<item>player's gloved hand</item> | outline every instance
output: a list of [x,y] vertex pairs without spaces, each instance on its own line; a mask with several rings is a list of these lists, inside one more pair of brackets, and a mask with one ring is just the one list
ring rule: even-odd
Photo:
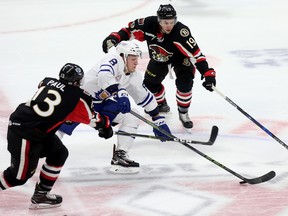
[[[167,124],[166,125],[165,117],[163,116],[155,116],[157,117],[152,117],[153,123],[160,128],[170,134],[171,134],[171,132]],[[167,136],[161,132],[154,128],[153,127],[153,131],[156,137],[165,138],[171,138]],[[167,140],[164,139],[160,141],[162,141],[163,142]]]
[[113,130],[111,126],[110,121],[108,117],[100,114],[100,113],[95,114],[97,115],[96,120],[97,118],[96,125],[95,129],[99,131],[98,132],[99,137],[107,139],[113,136]]
[[125,89],[121,89],[117,91],[119,92],[118,93],[115,98],[117,102],[117,107],[118,111],[124,114],[129,112],[131,111],[131,107],[129,99],[128,94]]
[[202,83],[203,87],[204,87],[208,90],[212,92],[213,90],[212,86],[216,86],[216,78],[215,80],[216,72],[213,70],[215,69],[210,68],[212,69],[210,69],[202,75],[201,81],[204,77],[205,79],[206,80]]
[[112,33],[107,37],[105,38],[102,44],[102,46],[103,52],[107,53],[109,49],[113,46],[115,46],[120,42],[118,38],[114,35],[112,35],[117,33]]

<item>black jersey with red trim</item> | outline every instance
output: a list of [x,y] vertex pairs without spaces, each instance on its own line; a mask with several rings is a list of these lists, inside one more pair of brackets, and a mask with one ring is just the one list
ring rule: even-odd
[[190,30],[187,26],[182,23],[178,21],[173,28],[170,34],[161,33],[159,24],[157,16],[149,16],[149,17],[137,19],[129,23],[128,27],[120,29],[120,31],[111,33],[112,35],[117,37],[121,42],[123,40],[136,39],[140,41],[146,41],[148,47],[150,59],[156,62],[169,64],[170,63],[178,63],[183,62],[183,58],[190,58],[197,68],[200,73],[203,74],[209,70],[208,64],[205,56],[201,51],[198,45],[195,40],[191,34]]
[[54,134],[63,122],[69,121],[82,123],[94,125],[90,120],[95,117],[92,102],[92,98],[89,93],[86,92],[82,89],[76,86],[66,84],[54,78],[45,78],[39,85],[37,91],[29,102],[20,104],[10,117],[9,126],[13,127],[25,138],[29,139],[36,135],[40,138],[50,134]]

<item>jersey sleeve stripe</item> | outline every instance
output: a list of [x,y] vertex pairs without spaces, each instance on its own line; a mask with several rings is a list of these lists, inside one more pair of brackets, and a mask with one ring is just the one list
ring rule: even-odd
[[103,64],[100,66],[100,70],[99,73],[102,72],[109,72],[113,74],[114,76],[115,74],[115,72],[112,66],[107,64]]

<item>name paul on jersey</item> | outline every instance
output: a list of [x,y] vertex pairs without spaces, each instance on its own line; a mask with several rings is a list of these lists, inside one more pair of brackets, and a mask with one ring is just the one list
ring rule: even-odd
[[64,89],[66,85],[58,81],[50,80],[47,84],[47,86],[51,86],[56,88],[62,91],[63,93],[64,91]]

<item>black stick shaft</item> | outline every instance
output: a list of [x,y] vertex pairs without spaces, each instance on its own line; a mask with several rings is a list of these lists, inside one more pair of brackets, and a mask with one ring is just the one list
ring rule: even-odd
[[213,145],[214,142],[210,141],[210,140],[207,142],[200,141],[188,139],[168,138],[170,137],[159,137],[151,135],[145,134],[132,133],[128,133],[123,131],[116,131],[115,134],[119,135],[135,137],[139,137],[153,139],[169,141],[179,142],[180,141],[193,144],[211,145]]
[[229,98],[222,93],[214,86],[213,85],[213,90],[226,100],[228,102],[232,105],[239,111],[254,123],[264,131],[271,137],[287,149],[288,149],[288,145],[286,144],[280,139],[269,130],[260,123],[245,111],[235,103]]
[[[222,164],[212,158],[200,151],[186,143],[181,141],[178,142],[180,143],[186,147],[200,155],[208,160],[213,163],[237,177],[243,181],[244,183],[255,184],[270,180],[272,178],[275,176],[275,172],[273,171],[270,172],[264,175],[265,177],[264,179],[263,176],[253,179],[248,179],[246,178]],[[158,128],[155,124],[132,110],[131,109],[130,113],[141,120],[154,128]],[[167,133],[166,133],[168,137],[173,138],[177,138],[171,134]]]

